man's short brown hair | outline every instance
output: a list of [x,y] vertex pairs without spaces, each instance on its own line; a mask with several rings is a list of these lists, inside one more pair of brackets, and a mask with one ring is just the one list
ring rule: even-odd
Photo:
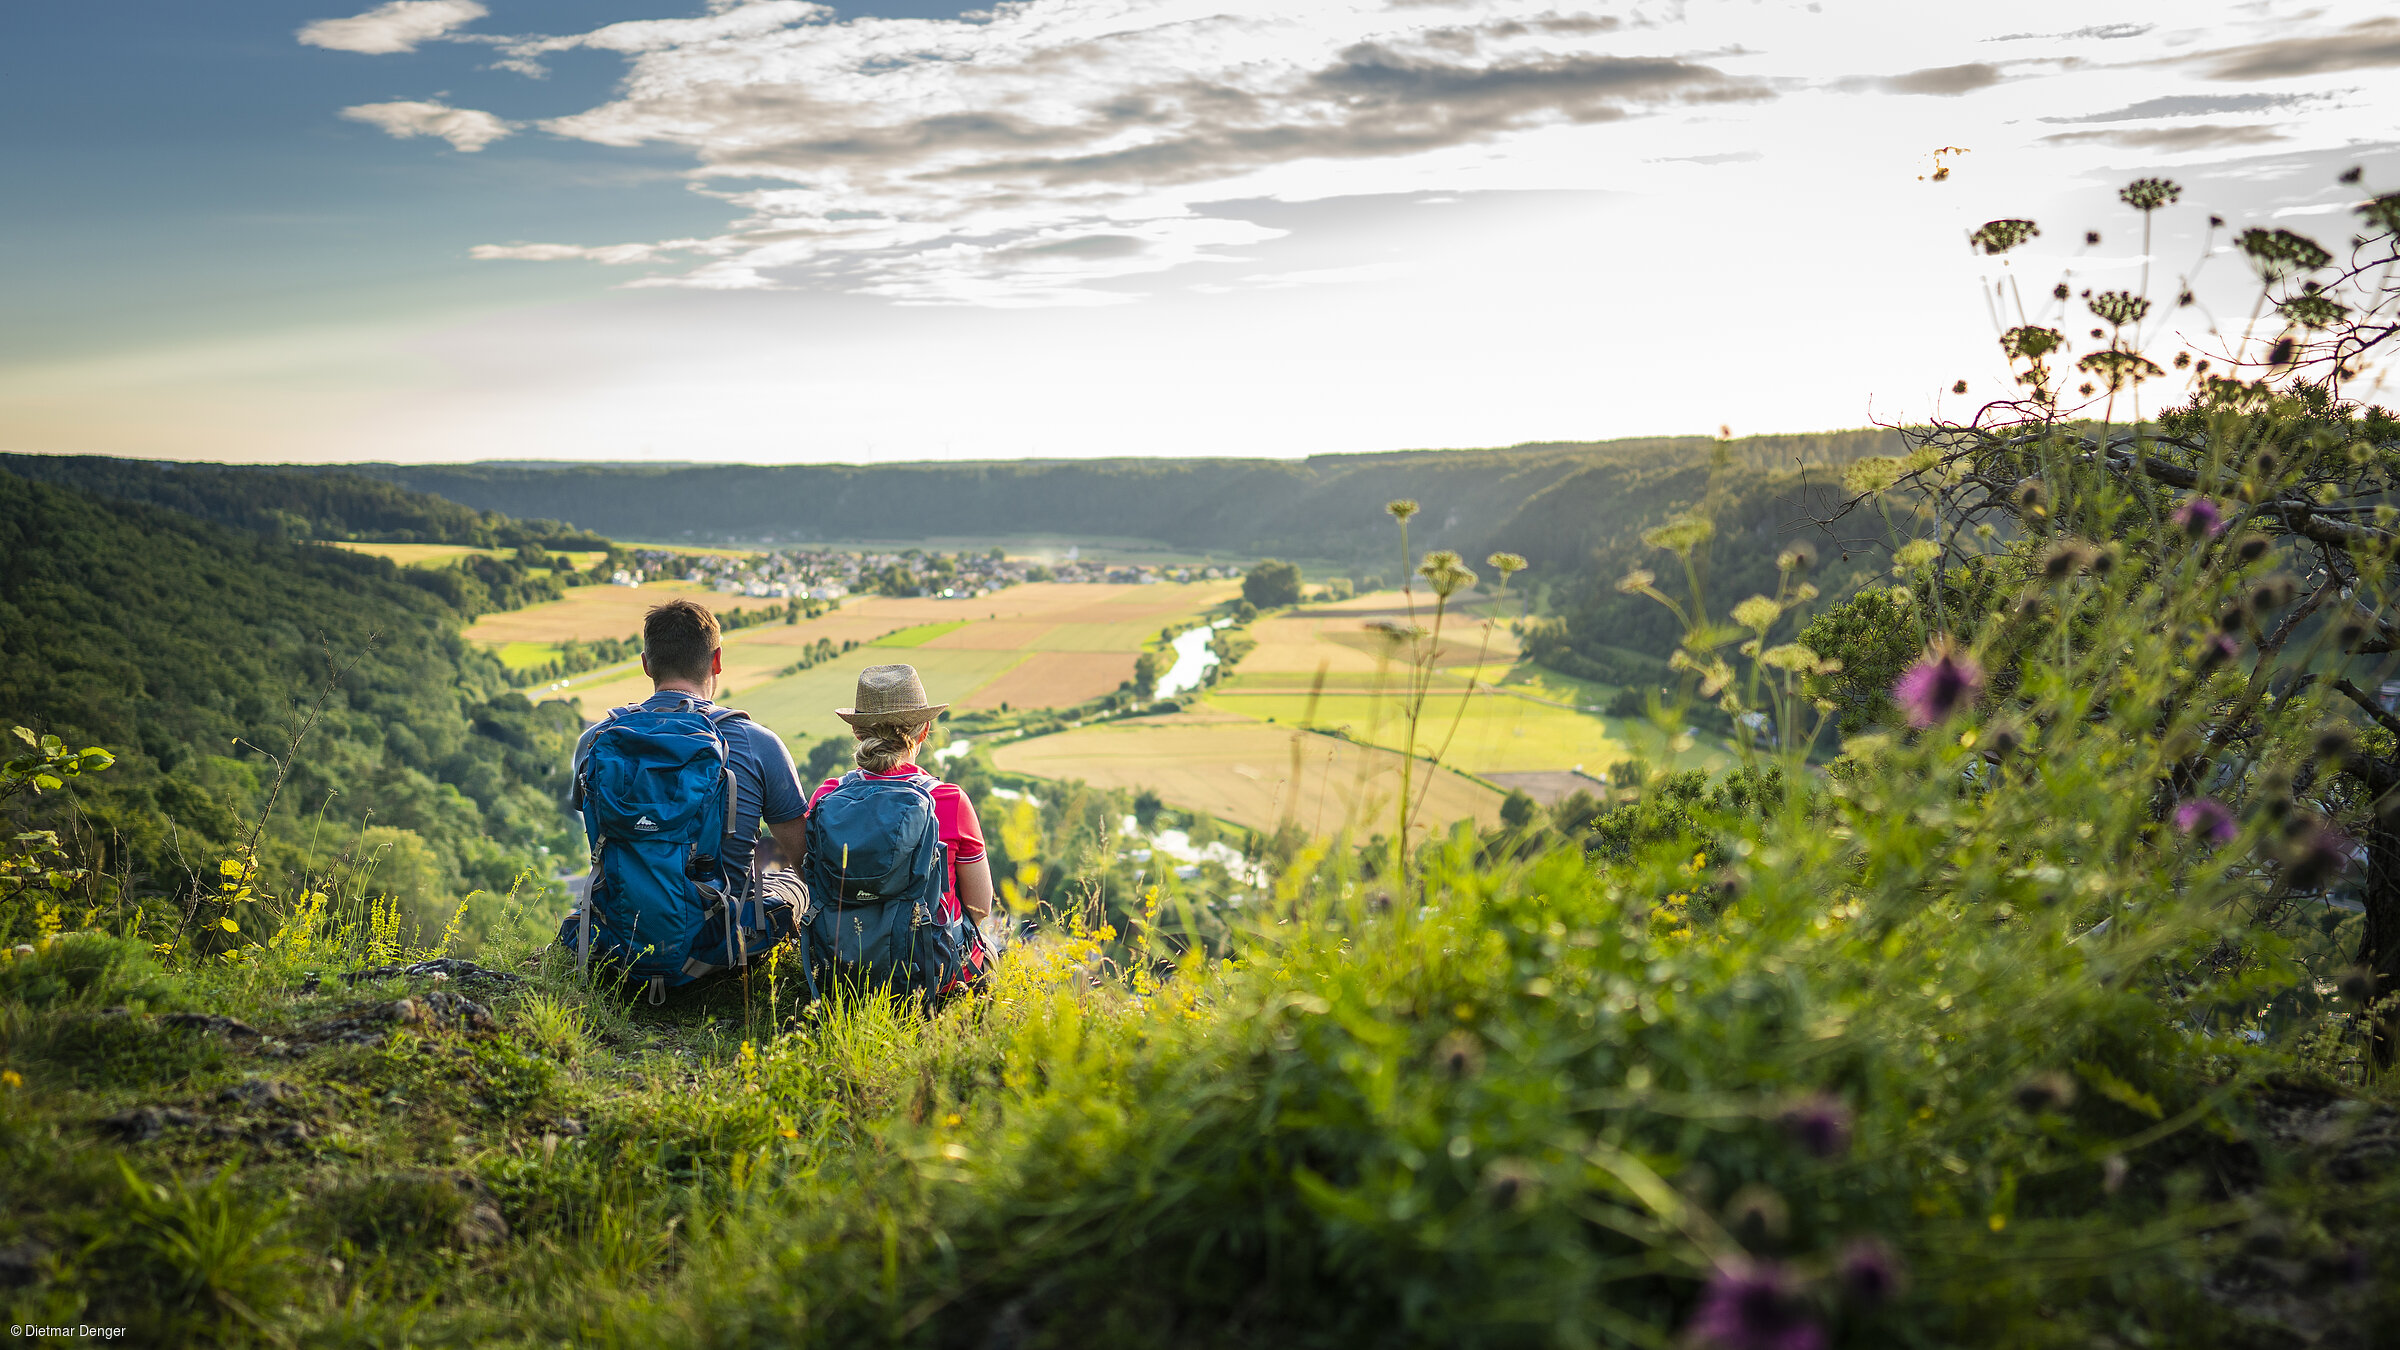
[[712,655],[721,647],[721,630],[711,610],[691,599],[675,599],[649,609],[644,622],[644,646],[652,677],[703,680],[709,675]]

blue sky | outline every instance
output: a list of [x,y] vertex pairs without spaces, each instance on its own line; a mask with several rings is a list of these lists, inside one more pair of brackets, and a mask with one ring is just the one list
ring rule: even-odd
[[[1853,2],[1572,4],[1564,0],[1035,0],[978,13],[951,6],[815,6],[791,0],[428,0],[13,6],[0,56],[0,224],[15,263],[0,276],[0,449],[263,460],[574,458],[829,460],[1113,454],[1284,454],[1667,432],[1804,430],[1935,412],[1958,377],[1988,398],[2005,390],[1964,230],[1995,214],[2059,222],[2017,266],[2105,277],[2139,265],[2112,189],[2135,173],[2168,172],[2191,190],[2162,220],[2153,267],[2190,268],[2207,214],[2340,231],[2338,170],[2362,164],[2377,191],[2400,187],[2400,24],[2375,5],[2022,3],[1988,19],[1964,6]],[[2202,269],[2202,288],[2234,310],[2244,303],[2231,265]]]

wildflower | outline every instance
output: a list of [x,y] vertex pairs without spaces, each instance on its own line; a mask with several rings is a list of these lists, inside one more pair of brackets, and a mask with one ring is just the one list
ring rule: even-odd
[[1454,1030],[1442,1038],[1435,1048],[1435,1061],[1452,1079],[1463,1079],[1479,1072],[1484,1062],[1484,1051],[1481,1041],[1470,1031]]
[[1959,656],[1937,648],[1906,670],[1894,685],[1893,696],[1903,707],[1912,726],[1922,729],[1939,724],[1972,700],[1983,684],[1983,671],[1971,656]]
[[1528,561],[1521,555],[1508,552],[1495,552],[1487,557],[1487,564],[1500,573],[1504,581],[1518,572],[1528,568]]
[[1386,511],[1397,520],[1404,522],[1420,510],[1419,503],[1411,499],[1397,499],[1387,503]]
[[1850,1141],[1852,1121],[1851,1112],[1843,1102],[1829,1094],[1817,1094],[1789,1107],[1779,1118],[1779,1122],[1807,1152],[1820,1159],[1830,1159],[1846,1151]]
[[2225,529],[2225,521],[2221,508],[2210,498],[2195,495],[2178,507],[2171,517],[2173,523],[2195,538],[2216,536]]
[[1853,1241],[1845,1247],[1837,1263],[1837,1274],[1844,1291],[1860,1304],[1874,1305],[1888,1301],[1898,1293],[1904,1280],[1904,1269],[1897,1255],[1880,1238],[1864,1237]]
[[2041,569],[2045,579],[2054,582],[2061,581],[2090,566],[2094,556],[2092,550],[2080,541],[2069,540],[2054,547],[2044,558]]
[[2240,654],[2240,646],[2235,640],[2226,634],[2221,633],[2214,636],[2204,645],[2198,661],[2201,670],[2209,671],[2232,660]]
[[1721,1350],[1818,1350],[1826,1344],[1824,1329],[1815,1320],[1795,1280],[1785,1269],[1773,1263],[1742,1263],[1722,1267],[1712,1276],[1687,1329],[1697,1342]]
[[1794,543],[1779,554],[1777,564],[1779,570],[1786,572],[1805,572],[1813,568],[1816,560],[1815,550],[1809,543],[1804,541]]
[[2035,1074],[2018,1085],[2013,1095],[2018,1108],[2036,1114],[2071,1104],[2075,1095],[2074,1079],[2054,1070]]
[[2363,1007],[2373,1001],[2376,979],[2374,972],[2366,966],[2352,966],[2343,972],[2338,982],[2338,986],[2343,996],[2358,1006]]
[[2329,828],[2319,828],[2310,832],[2289,865],[2289,877],[2295,889],[2313,891],[2340,874],[2348,866],[2353,845],[2347,837]]
[[2173,816],[2174,826],[2180,833],[2198,838],[2215,845],[2229,844],[2238,834],[2238,826],[2229,808],[2212,798],[2201,797],[2186,800],[2177,807]]

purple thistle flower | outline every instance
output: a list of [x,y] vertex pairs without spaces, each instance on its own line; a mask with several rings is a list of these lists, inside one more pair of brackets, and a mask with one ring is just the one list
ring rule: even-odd
[[1837,1263],[1837,1274],[1844,1291],[1857,1303],[1876,1306],[1897,1296],[1905,1277],[1904,1266],[1886,1243],[1875,1237],[1863,1237],[1854,1240],[1845,1247]]
[[1745,1263],[1721,1267],[1711,1279],[1686,1330],[1698,1342],[1715,1350],[1822,1350],[1826,1336],[1790,1273],[1771,1263]]
[[2318,828],[2309,832],[2289,865],[2288,876],[2294,888],[2305,891],[2317,889],[2342,873],[2348,866],[2355,846],[2351,840],[2337,831],[2327,828]]
[[2199,838],[2216,846],[2231,843],[2238,833],[2238,827],[2230,808],[2211,798],[2201,797],[2184,800],[2173,813],[2173,824],[2180,833]]
[[2179,506],[2170,518],[2173,523],[2195,538],[2218,536],[2227,526],[2221,508],[2211,499],[2196,495]]
[[2239,643],[2232,637],[2222,632],[2211,636],[2202,646],[2198,659],[2198,665],[2202,671],[2211,671],[2239,656],[2241,651]]
[[1783,1127],[1811,1155],[1820,1159],[1830,1159],[1846,1151],[1851,1138],[1852,1114],[1843,1102],[1828,1094],[1819,1094],[1806,1099],[1783,1112],[1779,1119]]
[[1972,657],[1957,657],[1946,651],[1935,651],[1920,659],[1898,678],[1892,693],[1905,712],[1911,726],[1922,729],[1939,724],[1972,700],[1983,684],[1983,672]]

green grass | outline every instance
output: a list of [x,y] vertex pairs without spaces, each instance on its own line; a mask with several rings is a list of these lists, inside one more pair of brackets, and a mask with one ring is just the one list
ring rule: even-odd
[[503,644],[496,653],[505,668],[513,673],[548,664],[557,660],[562,650],[559,643],[516,641]]
[[901,629],[876,639],[869,646],[884,648],[910,648],[919,647],[934,639],[967,626],[970,620],[956,620],[924,623]]

